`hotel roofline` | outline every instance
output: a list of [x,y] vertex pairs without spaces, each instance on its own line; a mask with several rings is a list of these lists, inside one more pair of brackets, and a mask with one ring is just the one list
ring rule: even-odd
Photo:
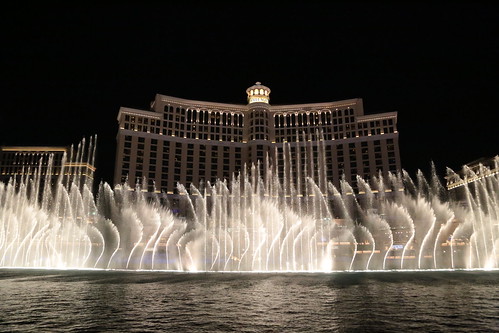
[[70,148],[69,147],[51,146],[0,146],[0,150],[5,151],[29,152],[68,152]]
[[[192,100],[175,97],[161,94],[156,94],[156,98],[151,106],[152,108],[157,101],[168,103],[173,103],[184,104],[195,107],[202,108],[212,107],[218,109],[229,109],[237,111],[248,111],[248,104],[235,104],[215,102]],[[344,100],[327,102],[313,103],[295,104],[277,105],[265,104],[270,111],[281,111],[301,109],[307,111],[307,109],[335,108],[339,108],[362,104],[362,98],[353,98]]]

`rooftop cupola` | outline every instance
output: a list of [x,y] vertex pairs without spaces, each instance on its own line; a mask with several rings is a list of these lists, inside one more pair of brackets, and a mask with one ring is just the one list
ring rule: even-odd
[[269,102],[269,97],[271,90],[267,87],[263,85],[259,82],[256,82],[256,84],[250,87],[246,90],[248,98],[248,104],[257,103],[264,103],[268,104]]

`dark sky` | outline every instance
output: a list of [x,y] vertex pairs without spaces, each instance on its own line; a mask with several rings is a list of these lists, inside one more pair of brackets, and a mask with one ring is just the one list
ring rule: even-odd
[[445,3],[441,4],[394,2],[383,4],[361,3],[272,5],[261,1],[249,1],[236,5],[228,2],[209,6],[194,2],[182,5],[143,5],[22,7],[3,9],[0,15],[1,56],[0,145],[67,145],[79,142],[84,137],[98,135],[97,180],[112,181],[117,127],[116,116],[121,106],[147,110],[156,93],[189,99],[246,104],[245,89],[258,80],[271,88],[271,104],[315,103],[362,97],[366,114],[397,111],[402,165],[412,176],[418,168],[427,173],[432,160],[443,175],[446,166],[456,170],[464,164],[482,157],[499,155],[497,115],[499,60],[499,48],[497,7],[490,3]]

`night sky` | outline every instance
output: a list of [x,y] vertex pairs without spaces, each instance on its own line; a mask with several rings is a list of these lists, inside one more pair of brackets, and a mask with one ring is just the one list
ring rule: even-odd
[[366,114],[397,111],[402,167],[413,176],[418,168],[427,174],[432,160],[442,175],[447,167],[457,170],[464,164],[482,157],[491,157],[499,154],[497,117],[499,60],[499,23],[496,5],[476,2],[439,4],[394,2],[385,4],[360,3],[271,5],[261,1],[248,1],[235,6],[228,2],[209,6],[194,2],[183,5],[132,5],[41,7],[26,6],[1,10],[1,52],[0,145],[69,145],[98,134],[97,180],[111,182],[114,168],[117,115],[121,106],[147,110],[156,93],[189,99],[240,104],[246,104],[246,88],[259,81],[271,88],[271,105],[324,102],[362,97]]

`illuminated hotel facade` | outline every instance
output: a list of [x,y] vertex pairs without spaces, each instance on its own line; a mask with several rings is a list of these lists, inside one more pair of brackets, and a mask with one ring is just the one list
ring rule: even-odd
[[117,119],[119,124],[114,181],[115,185],[127,182],[133,188],[144,180],[148,183],[141,186],[143,191],[176,194],[176,183],[198,186],[205,181],[213,182],[217,179],[230,179],[233,174],[237,174],[250,165],[273,165],[281,178],[285,176],[285,163],[296,163],[295,172],[286,176],[290,177],[309,176],[313,178],[321,177],[320,172],[337,187],[343,176],[355,188],[358,175],[365,178],[382,173],[395,172],[401,170],[397,125],[397,112],[391,112],[368,115],[364,114],[362,99],[358,98],[333,102],[289,105],[270,105],[270,89],[258,82],[246,90],[248,104],[244,105],[197,101],[157,94],[149,111],[120,107]]
[[93,184],[95,169],[93,159],[96,152],[91,150],[78,152],[73,151],[72,147],[20,146],[0,146],[0,181],[7,183],[11,179],[19,183],[28,179],[37,180],[43,185],[47,179],[52,185],[60,181],[64,184],[74,183],[79,186],[85,184],[91,189]]
[[482,185],[487,184],[486,180],[490,177],[498,177],[499,173],[499,154],[498,156],[487,158],[481,158],[475,161],[465,164],[461,170],[454,174],[446,176],[446,185],[450,198],[457,201],[461,201],[461,203],[466,203],[466,199],[469,192],[474,192],[477,185]]

